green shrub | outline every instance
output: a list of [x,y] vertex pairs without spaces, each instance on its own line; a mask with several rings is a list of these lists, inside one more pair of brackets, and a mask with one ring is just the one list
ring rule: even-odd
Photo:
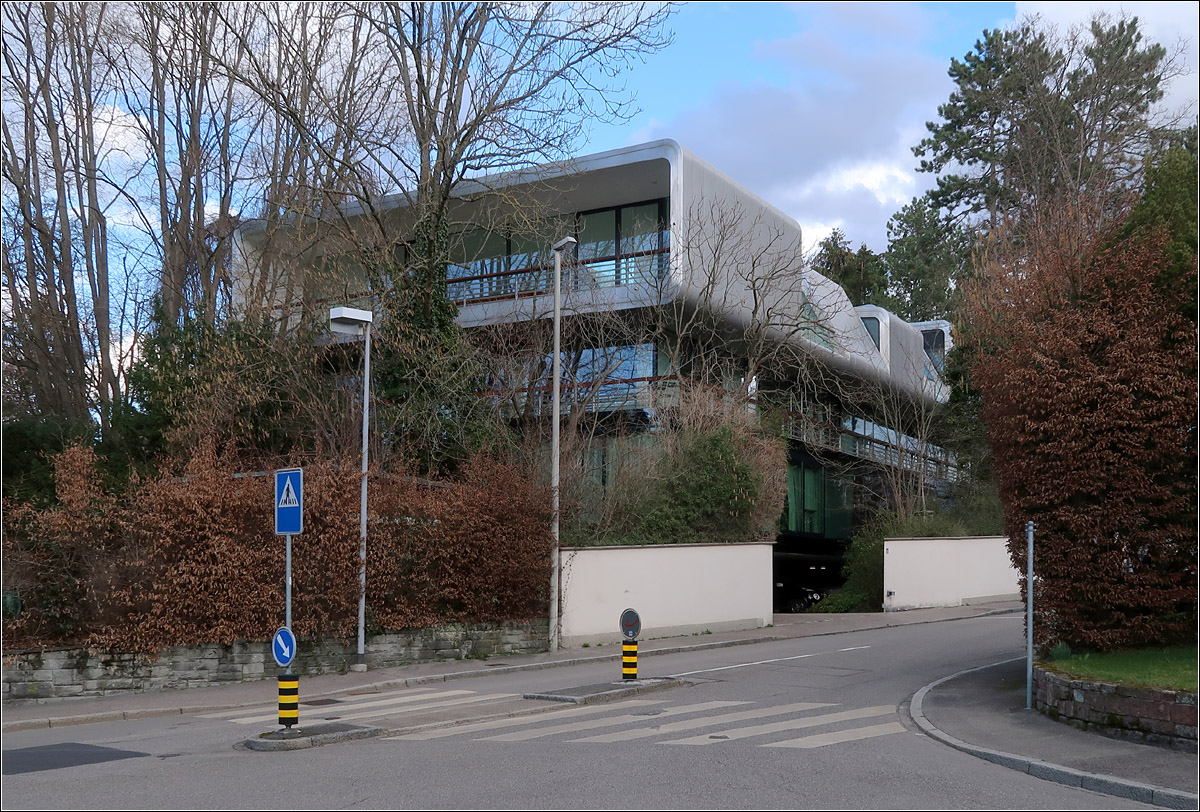
[[817,613],[843,613],[864,611],[861,607],[868,601],[864,595],[844,587],[832,592],[812,607],[809,611]]
[[628,473],[621,479],[619,499],[627,500],[611,524],[570,523],[562,532],[563,543],[569,546],[615,546],[751,540],[775,532],[772,522],[763,522],[762,513],[778,514],[779,506],[773,502],[771,483],[765,481],[763,458],[770,461],[772,450],[747,432],[738,433],[728,425],[712,430],[683,430],[676,444],[665,443],[650,452],[655,456],[642,473]]
[[753,469],[739,458],[731,429],[726,427],[711,433],[695,434],[685,438],[677,453],[663,458],[659,471],[661,486],[652,491],[647,502],[641,529],[644,535],[664,541],[690,541],[699,536],[714,540],[729,540],[751,535],[748,523],[758,495],[758,478]]

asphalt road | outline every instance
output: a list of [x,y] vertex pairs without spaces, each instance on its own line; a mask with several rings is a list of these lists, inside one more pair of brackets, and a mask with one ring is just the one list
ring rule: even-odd
[[1001,615],[945,623],[900,627],[660,656],[643,660],[640,677],[679,676],[681,686],[604,705],[577,706],[522,699],[520,695],[619,680],[619,665],[613,662],[494,676],[387,692],[352,695],[301,708],[301,724],[340,723],[385,727],[387,736],[291,752],[267,753],[246,750],[242,741],[275,728],[273,707],[8,733],[3,740],[4,808],[381,808],[1089,808],[1137,808],[1133,802],[1054,784],[957,752],[917,732],[905,710],[914,691],[950,673],[1020,655],[1023,649],[1021,617]]

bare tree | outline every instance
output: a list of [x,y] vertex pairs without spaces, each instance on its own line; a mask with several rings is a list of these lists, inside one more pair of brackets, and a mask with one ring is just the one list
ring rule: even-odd
[[[407,242],[410,267],[426,267],[417,280],[425,318],[429,320],[441,296],[452,202],[464,180],[562,159],[572,154],[588,122],[624,117],[630,113],[630,98],[615,81],[620,69],[669,43],[661,28],[671,10],[669,4],[588,3],[584,4],[412,3],[388,2],[325,5],[322,13],[345,23],[334,41],[342,50],[340,60],[370,71],[371,86],[356,85],[355,105],[328,105],[325,111],[336,127],[360,133],[359,149],[342,150],[323,141],[302,107],[304,99],[275,78],[275,62],[251,49],[241,77],[282,117],[304,134],[323,160],[356,177],[351,193],[357,205],[326,214],[327,218],[353,213],[354,242],[362,244],[367,226],[374,230],[373,241]],[[403,195],[407,209],[401,234],[396,234],[397,222],[377,198],[382,189]],[[382,111],[400,111],[402,119],[383,121]],[[380,109],[363,111],[363,99],[381,105]],[[363,119],[384,126],[362,127]]]
[[721,199],[699,200],[681,220],[682,230],[672,236],[674,264],[681,278],[664,275],[656,282],[657,306],[650,310],[650,335],[667,355],[672,370],[693,380],[736,391],[748,400],[772,385],[787,389],[805,376],[812,360],[811,350],[831,329],[821,311],[827,295],[805,284],[806,262],[800,232],[763,211],[752,213],[740,202]]
[[5,181],[5,308],[12,335],[6,335],[6,361],[29,373],[32,410],[85,422],[95,413],[105,431],[111,429],[111,407],[122,395],[122,370],[113,358],[134,317],[124,296],[115,302],[111,296],[109,208],[121,184],[109,176],[109,154],[113,149],[112,111],[108,104],[113,85],[112,69],[102,58],[107,7],[102,4],[11,4],[4,5],[4,70],[3,173]]
[[253,127],[234,81],[220,67],[214,53],[235,63],[241,58],[241,43],[223,30],[216,5],[150,2],[114,8],[105,55],[119,77],[122,105],[139,132],[147,160],[145,177],[153,180],[138,191],[137,203],[145,208],[144,232],[158,256],[157,293],[164,317],[173,324],[188,314],[212,325],[229,299],[228,260],[229,242],[236,223],[237,188],[247,142]]

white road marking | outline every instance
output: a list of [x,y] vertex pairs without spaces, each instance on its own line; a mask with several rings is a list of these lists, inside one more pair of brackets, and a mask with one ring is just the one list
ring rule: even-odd
[[770,664],[814,657],[834,653],[867,649],[871,646],[855,646],[828,652],[821,652],[750,662],[743,663],[670,675],[672,677],[680,677],[727,670],[752,666]]
[[486,721],[398,736],[386,737],[386,740],[421,741],[533,723],[548,719],[552,720],[562,717],[588,715],[606,711],[659,704],[668,700],[631,700],[623,702],[595,705],[575,705],[562,710],[551,711],[531,717],[527,716]]
[[462,705],[509,698],[519,695],[508,693],[498,693],[496,694],[482,694],[434,702],[413,706],[377,710],[363,713],[341,714],[336,717],[337,721],[342,721],[374,717],[390,716],[399,713],[414,713],[432,709]]
[[664,724],[648,728],[639,728],[580,739],[571,740],[577,742],[603,743],[644,738],[728,723],[779,715],[818,708],[835,706],[830,703],[796,703],[794,704],[736,712],[698,719]]
[[[481,741],[522,741],[562,733],[568,733],[608,726],[645,721],[645,716],[627,714],[613,717],[559,725],[505,734],[481,739]],[[690,705],[680,706],[664,710],[658,717],[705,711],[722,707],[749,704],[745,702],[733,701],[712,701]]]
[[779,747],[808,749],[897,733],[905,732],[905,728],[898,722],[890,722],[884,724],[842,731],[820,734],[781,742],[759,745],[763,747]]
[[[357,711],[369,707],[384,707],[412,703],[423,702],[440,697],[460,696],[476,693],[468,690],[455,690],[435,693],[426,693],[415,695],[407,694],[403,696],[365,702],[361,702],[349,707],[348,710]],[[234,718],[228,720],[240,724],[251,724],[269,721],[278,717],[277,712],[268,715]],[[332,715],[339,706],[323,706],[308,710],[307,715]],[[340,718],[350,718],[339,713]],[[359,714],[354,718],[361,718],[364,714]],[[376,712],[368,715],[380,715]]]
[[[335,705],[325,705],[316,707],[332,707],[345,706],[352,708],[362,706],[358,704],[368,700],[374,700],[379,697],[385,695],[378,692],[341,696],[336,697],[337,701]],[[228,709],[221,711],[202,714],[192,714],[200,718],[221,718],[232,717],[247,711],[244,707],[240,709]],[[407,696],[416,693],[427,693],[433,688],[422,686],[403,689]],[[303,706],[308,702],[312,701],[312,698],[301,700],[300,704]]]
[[724,741],[735,740],[774,733],[787,730],[792,730],[884,715],[896,712],[895,706],[876,706],[871,707],[781,721],[760,725],[719,731],[710,734],[663,742],[663,744],[704,745],[718,744]]

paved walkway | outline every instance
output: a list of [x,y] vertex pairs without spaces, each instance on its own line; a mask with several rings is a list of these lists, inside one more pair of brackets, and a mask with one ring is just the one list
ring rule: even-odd
[[[1196,755],[1081,732],[1025,709],[1025,666],[1022,658],[944,678],[922,689],[911,699],[910,716],[924,732],[951,746],[1020,771],[1067,784],[1178,809],[1198,809]],[[8,705],[3,708],[3,731],[255,706],[262,705],[262,682],[251,682],[171,692],[153,692]],[[639,641],[639,657],[676,651],[943,621],[1023,609],[1017,602],[882,614],[776,615],[772,628],[690,637]],[[489,662],[455,661],[332,675],[304,676],[306,700],[373,687],[379,689],[478,677],[504,671],[556,667],[573,663],[617,659],[621,653],[589,654],[573,651],[498,658]]]

